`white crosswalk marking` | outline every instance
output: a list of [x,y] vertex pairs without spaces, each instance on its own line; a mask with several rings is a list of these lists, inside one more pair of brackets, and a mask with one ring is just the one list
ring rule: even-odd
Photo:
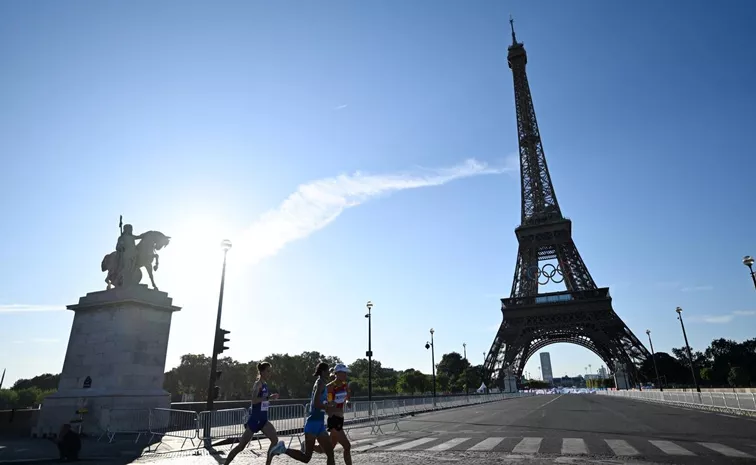
[[445,442],[427,449],[427,451],[445,451],[450,449],[465,442],[470,440],[472,438],[454,438]]
[[541,441],[542,443],[542,438],[536,438],[526,437],[521,440],[514,448],[512,452],[518,454],[533,454],[537,453],[540,447]]
[[491,450],[505,439],[502,437],[489,437],[469,448],[468,451],[486,451]]
[[[410,437],[403,435],[381,439],[377,437],[361,438],[351,442],[360,446],[352,447],[352,451],[361,452],[381,450],[398,452],[407,451],[443,452],[452,450],[463,444],[467,445],[472,444],[466,451],[492,451],[504,441],[507,437],[453,437],[434,435],[422,437]],[[561,453],[566,456],[585,455],[590,454],[587,442],[595,446],[598,441],[603,441],[612,451],[615,456],[622,457],[631,457],[644,455],[637,449],[638,445],[633,446],[626,440],[617,439],[581,438],[562,438]],[[646,440],[635,437],[634,441],[639,444],[646,441],[654,446],[663,454],[674,456],[697,456],[698,454],[685,447],[692,442],[682,441],[682,445],[672,441],[662,440]],[[755,455],[752,451],[746,452],[720,443],[706,442],[698,442],[697,444],[724,457],[753,459]],[[541,437],[523,437],[514,447],[511,451],[502,449],[501,452],[516,454],[538,454],[545,438]],[[435,441],[440,441],[435,445],[430,445]],[[261,449],[266,449],[267,442]]]
[[431,442],[436,440],[438,438],[432,437],[425,437],[427,438],[422,438],[411,441],[407,443],[402,444],[389,449],[389,451],[393,451],[408,450],[426,443]]
[[694,456],[694,453],[674,443],[669,441],[654,440],[650,440],[649,442],[664,452],[670,455]]
[[577,438],[563,438],[562,443],[562,448],[561,450],[562,454],[570,454],[574,455],[581,454],[588,454],[587,448],[585,443],[583,439]]
[[628,442],[624,440],[620,440],[606,439],[605,441],[615,454],[619,456],[633,456],[640,455],[638,450],[631,446]]
[[744,452],[737,450],[719,443],[715,443],[699,442],[699,444],[709,449],[713,450],[722,454],[729,457],[753,458],[753,456]]
[[359,452],[379,447],[381,447],[396,443],[407,439],[405,438],[393,438],[369,444],[352,449],[352,451]]

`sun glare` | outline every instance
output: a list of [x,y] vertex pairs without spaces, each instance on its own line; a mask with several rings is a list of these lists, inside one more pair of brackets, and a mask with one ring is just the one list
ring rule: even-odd
[[223,255],[221,243],[224,239],[233,239],[234,233],[221,221],[212,217],[205,217],[191,219],[176,225],[170,230],[171,240],[170,245],[161,253],[166,256],[165,267],[161,264],[161,274],[162,281],[169,285],[172,293],[180,293],[187,296],[205,292],[208,285],[219,280]]

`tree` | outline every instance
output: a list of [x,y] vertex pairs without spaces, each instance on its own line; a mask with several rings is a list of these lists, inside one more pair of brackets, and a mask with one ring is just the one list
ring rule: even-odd
[[173,394],[193,393],[196,400],[207,399],[207,392],[211,358],[200,354],[187,354],[182,356],[179,366],[172,369],[166,377],[164,383],[164,388]]
[[743,387],[749,385],[750,381],[749,375],[746,370],[740,367],[732,367],[729,371],[728,378],[728,382],[731,387]]
[[484,378],[484,370],[482,365],[475,366],[469,366],[465,371],[465,379],[467,384],[467,388],[472,391],[477,390],[483,382]]
[[18,392],[11,389],[0,389],[0,409],[8,409],[15,408],[18,404]]
[[444,393],[449,391],[450,385],[450,380],[449,376],[445,373],[440,373],[436,372],[436,389],[437,393]]
[[437,366],[437,373],[446,375],[450,379],[461,378],[466,370],[470,365],[468,361],[463,358],[458,352],[452,352],[443,355]]
[[12,387],[13,390],[18,390],[36,387],[42,391],[55,390],[58,386],[60,378],[60,374],[55,375],[48,373],[36,376],[30,379],[20,379],[16,381]]
[[397,387],[397,391],[407,394],[423,393],[425,386],[425,375],[420,371],[413,369],[408,369],[401,373],[398,378]]
[[[655,358],[662,385],[666,379],[666,384],[686,384],[691,383],[690,369],[687,364],[687,356],[685,356],[685,364],[681,363],[677,358],[671,356],[667,353],[663,352],[655,352]],[[644,377],[654,383],[657,383],[653,362],[654,358],[648,357],[641,366],[641,372]]]

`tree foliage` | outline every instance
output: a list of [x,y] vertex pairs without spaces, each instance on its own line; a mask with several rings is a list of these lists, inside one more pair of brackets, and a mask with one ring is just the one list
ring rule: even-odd
[[[702,385],[714,387],[749,387],[756,378],[756,338],[749,339],[741,342],[720,338],[712,341],[708,348],[703,351],[691,351],[695,370]],[[686,349],[684,347],[671,349],[678,366],[684,368],[683,372],[671,366],[665,368],[659,367],[660,376],[665,376],[670,384],[678,384],[688,386],[692,384],[692,375],[690,371],[690,363]]]

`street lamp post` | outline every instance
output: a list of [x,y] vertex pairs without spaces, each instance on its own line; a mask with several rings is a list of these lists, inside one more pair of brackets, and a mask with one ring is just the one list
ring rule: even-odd
[[368,301],[366,305],[368,312],[365,316],[368,320],[368,350],[366,351],[366,355],[368,359],[368,412],[370,416],[372,413],[372,354],[371,328],[372,314],[371,312],[373,305],[372,301]]
[[[232,247],[231,241],[226,239],[221,242],[221,247],[224,254],[220,287],[219,298],[214,335],[213,351],[212,354],[208,388],[206,410],[212,412],[215,392],[214,386],[216,382],[218,350],[222,343],[219,344],[219,338],[222,339],[220,326],[224,293],[227,253]],[[209,441],[209,433],[210,423],[204,424],[205,433],[204,438]]]
[[754,284],[755,289],[756,287],[756,274],[753,269],[754,259],[753,257],[749,256],[745,256],[742,261],[744,265],[748,267]]
[[426,342],[425,348],[431,350],[432,358],[432,373],[433,395],[433,405],[435,408],[436,398],[436,383],[435,366],[434,343],[434,330],[432,327],[430,330],[431,339],[430,342]]
[[[469,380],[467,375],[468,373],[466,365],[465,367],[464,375],[465,383],[465,391],[467,396],[469,396],[469,392],[468,385]],[[466,349],[466,343],[463,343],[463,356],[465,361],[467,362]]]
[[663,388],[659,375],[657,364],[655,357],[655,354],[651,336],[650,337],[651,331],[647,328],[646,333],[648,337],[652,355],[652,358],[654,366],[657,383],[659,387],[660,392],[663,392]]
[[681,307],[677,307],[675,311],[678,315],[678,318],[680,322],[686,346],[686,350],[689,360],[691,371],[693,378],[693,382],[697,392],[701,392],[700,388],[698,385],[697,378],[695,372],[694,364],[686,333],[683,321],[682,315],[682,311],[683,311]]

